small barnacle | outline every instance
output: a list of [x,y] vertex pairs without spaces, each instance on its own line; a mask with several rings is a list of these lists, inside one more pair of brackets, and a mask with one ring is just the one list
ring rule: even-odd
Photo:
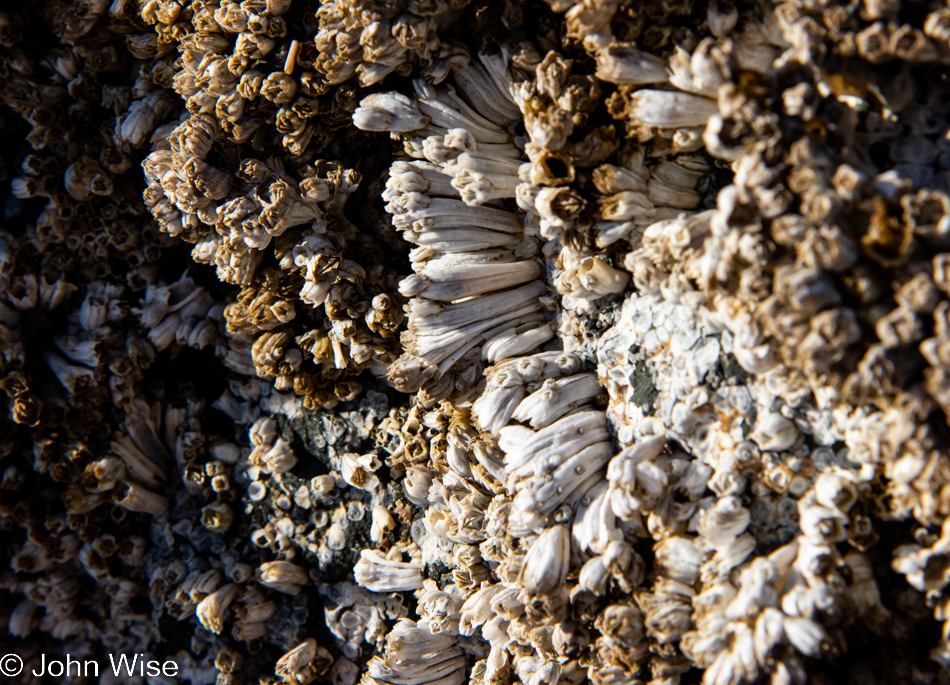
[[687,93],[646,89],[640,89],[630,94],[626,113],[631,123],[638,125],[663,129],[705,126],[710,117],[720,113],[715,101]]
[[932,237],[942,235],[950,231],[950,200],[945,192],[923,189],[916,193],[904,195],[901,199],[904,224],[911,232],[924,237]]
[[277,105],[283,105],[292,101],[297,88],[297,81],[290,76],[281,72],[274,72],[263,79],[259,89],[260,95]]
[[375,592],[393,592],[417,589],[423,587],[423,578],[421,574],[425,567],[422,563],[389,560],[373,550],[362,550],[354,571],[354,576],[357,584]]
[[776,412],[762,414],[757,420],[755,429],[750,437],[762,450],[775,451],[782,451],[790,448],[798,438],[799,432],[794,423]]
[[896,266],[905,261],[913,243],[913,235],[912,224],[899,222],[895,217],[891,216],[885,202],[879,197],[871,198],[872,212],[868,222],[868,227],[861,239],[861,243],[867,255],[885,267]]
[[855,37],[855,42],[859,55],[873,64],[882,64],[892,59],[892,54],[889,50],[890,34],[886,25],[879,21],[857,33]]
[[354,453],[345,453],[342,457],[342,476],[345,481],[354,487],[370,491],[374,491],[379,484],[379,478],[372,474],[382,465],[375,454],[358,455]]
[[325,648],[318,646],[316,640],[308,638],[281,657],[277,662],[275,668],[276,675],[285,683],[292,683],[298,685],[306,685],[325,673],[333,662],[333,658]]
[[353,115],[354,125],[363,130],[400,132],[408,132],[424,128],[430,121],[429,117],[421,113],[409,98],[397,93],[382,93],[369,96],[363,99]]
[[739,17],[738,11],[734,4],[728,0],[712,0],[709,4],[707,10],[707,24],[711,33],[718,38],[723,38],[729,34],[736,25]]
[[666,82],[669,77],[665,60],[630,46],[614,45],[597,53],[597,77],[609,83],[642,85]]
[[519,575],[519,584],[529,596],[545,595],[560,587],[563,583],[569,567],[570,535],[568,526],[556,525],[547,529],[534,540],[524,559],[522,569]]
[[234,516],[230,506],[222,502],[206,505],[202,510],[201,515],[201,521],[203,526],[210,531],[215,533],[222,534],[226,532],[231,526],[234,520]]
[[270,588],[286,594],[295,595],[299,594],[302,586],[309,583],[309,578],[304,570],[299,566],[290,562],[282,561],[276,561],[262,563],[259,570],[261,583]]
[[226,611],[241,589],[239,585],[232,583],[224,585],[206,596],[196,607],[196,615],[203,626],[215,634],[221,634]]
[[936,47],[922,31],[908,24],[904,24],[896,29],[890,36],[888,47],[889,52],[897,58],[907,62],[918,63],[930,62],[936,59],[938,54]]
[[113,501],[120,506],[131,511],[147,513],[157,517],[166,512],[169,502],[165,497],[131,481],[119,481],[112,490]]

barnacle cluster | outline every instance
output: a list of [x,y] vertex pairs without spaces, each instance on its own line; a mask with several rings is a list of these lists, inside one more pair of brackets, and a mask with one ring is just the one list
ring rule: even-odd
[[171,658],[192,684],[495,685],[830,683],[948,683],[950,651],[950,9],[934,1],[481,0],[477,3],[410,0],[51,0],[0,8],[0,386],[6,406],[0,423],[0,636],[29,663],[45,654],[101,659],[117,651]]

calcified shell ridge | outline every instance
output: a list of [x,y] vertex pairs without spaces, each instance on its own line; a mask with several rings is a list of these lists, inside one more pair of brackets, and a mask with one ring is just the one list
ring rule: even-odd
[[950,7],[919,1],[469,0],[52,0],[0,6],[0,398],[0,643],[26,660],[138,653],[176,661],[180,681],[200,685],[510,685],[950,683]]

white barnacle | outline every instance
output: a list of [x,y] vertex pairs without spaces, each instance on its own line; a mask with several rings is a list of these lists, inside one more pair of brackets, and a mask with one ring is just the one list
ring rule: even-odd
[[285,561],[263,562],[260,567],[260,581],[263,585],[283,593],[294,595],[299,594],[302,585],[309,583],[309,578],[304,570],[298,565]]
[[240,586],[234,583],[228,583],[209,594],[196,606],[196,614],[203,627],[216,634],[220,634],[222,630],[226,611],[239,592]]
[[788,616],[783,621],[784,632],[789,642],[793,647],[806,656],[816,657],[822,648],[828,644],[828,636],[822,627],[812,619]]
[[709,117],[719,113],[718,107],[715,101],[687,93],[646,89],[640,89],[631,94],[629,112],[630,120],[637,124],[659,128],[676,128],[705,126]]
[[432,580],[425,582],[426,589],[419,601],[419,612],[423,622],[433,634],[443,633],[458,634],[462,599],[458,594],[454,594],[451,590],[459,591],[453,586],[446,587],[446,591],[439,591]]
[[562,586],[570,565],[570,548],[571,542],[570,529],[564,525],[555,525],[545,530],[535,539],[523,561],[523,566],[519,576],[519,584],[528,595],[545,595]]
[[378,543],[382,541],[385,535],[395,527],[396,521],[386,508],[381,505],[375,505],[372,511],[370,537],[372,541]]
[[432,633],[426,626],[407,619],[401,619],[386,637],[386,648],[384,653],[373,658],[367,665],[364,678],[375,685],[393,684],[420,685],[431,683],[441,685],[462,685],[466,679],[464,654],[456,643],[456,637],[445,633]]
[[283,438],[279,437],[262,457],[263,463],[266,465],[270,472],[276,474],[289,472],[296,465],[297,459],[290,444]]
[[761,413],[757,419],[755,429],[750,437],[762,450],[773,451],[780,451],[789,449],[795,442],[799,435],[799,431],[793,422],[776,412]]
[[498,125],[507,125],[520,118],[520,112],[511,95],[509,82],[504,73],[506,59],[502,55],[492,56],[479,54],[481,64],[471,59],[462,58],[452,61],[452,65],[454,81],[479,113]]
[[353,115],[353,122],[359,129],[373,131],[388,131],[396,133],[408,132],[424,128],[430,121],[429,117],[421,112],[413,100],[404,95],[395,92],[371,94],[363,99]]
[[360,455],[348,452],[343,454],[341,458],[342,464],[341,470],[343,479],[349,484],[357,488],[369,491],[375,490],[379,484],[379,478],[373,474],[379,468],[381,463],[374,453]]
[[483,583],[481,587],[464,602],[460,610],[460,634],[471,637],[477,627],[482,626],[495,615],[492,606],[492,601],[494,597],[505,589],[503,585]]
[[640,85],[663,83],[669,79],[669,74],[665,60],[631,46],[621,45],[613,45],[598,52],[596,56],[596,76],[602,80],[617,84]]
[[358,585],[375,592],[393,592],[417,589],[423,587],[423,578],[421,574],[426,565],[415,562],[405,562],[388,559],[374,550],[362,550],[354,571],[354,576]]

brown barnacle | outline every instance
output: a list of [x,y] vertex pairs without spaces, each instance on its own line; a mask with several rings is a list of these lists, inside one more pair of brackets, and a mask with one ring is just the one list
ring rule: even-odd
[[538,151],[533,160],[530,169],[530,182],[535,185],[542,186],[559,186],[568,184],[573,182],[575,178],[575,162],[570,153],[558,151],[545,150]]
[[888,27],[882,22],[878,21],[855,35],[855,42],[860,56],[873,64],[881,64],[891,60],[892,54],[889,49],[890,39],[890,33]]
[[774,293],[788,303],[794,310],[803,314],[811,314],[838,303],[841,297],[832,280],[818,270],[805,268],[795,265],[778,267],[775,274],[773,286]]
[[940,300],[940,296],[933,278],[927,273],[918,273],[900,286],[893,297],[900,307],[904,308],[911,312],[929,314],[933,313]]
[[165,513],[169,505],[167,498],[151,491],[133,481],[126,480],[118,482],[112,490],[113,501],[120,506],[131,511],[147,513],[157,517]]
[[[286,34],[286,21],[281,17],[276,15],[283,12],[273,13],[268,11],[249,14],[247,25],[247,30],[255,34],[264,34],[273,38],[283,38]],[[278,5],[289,5],[286,0],[282,0],[278,3],[272,0],[271,4]]]
[[299,594],[303,585],[309,584],[309,578],[304,570],[299,566],[290,562],[282,561],[275,561],[262,563],[259,570],[261,584],[280,592],[293,595]]
[[283,179],[277,179],[270,183],[265,190],[257,190],[257,196],[263,208],[260,217],[260,224],[269,235],[279,236],[287,229],[296,226],[316,222],[323,218],[323,211],[316,202],[305,196],[301,196],[297,189]]
[[103,492],[113,489],[117,483],[125,478],[126,472],[125,463],[117,457],[111,456],[89,463],[85,468],[82,474],[82,483],[84,488],[91,492]]
[[595,645],[600,659],[608,664],[616,664],[626,668],[636,669],[639,663],[648,653],[648,646],[642,611],[635,606],[623,604],[614,604],[606,607],[596,620],[595,627],[601,634]]
[[870,199],[871,211],[866,232],[862,236],[861,241],[865,254],[883,266],[888,267],[898,266],[907,260],[913,241],[913,228],[905,222],[901,222],[891,215],[887,203],[881,198],[876,196]]
[[[249,322],[262,331],[270,331],[293,320],[296,315],[295,307],[293,301],[284,298],[272,291],[262,289],[253,299],[246,303],[244,315]],[[254,289],[246,289],[242,294],[242,300],[246,300],[245,292],[248,296],[253,293]]]
[[237,651],[225,647],[219,650],[215,659],[214,664],[219,673],[216,679],[216,685],[243,685],[244,679],[244,656]]
[[938,55],[936,47],[930,39],[920,30],[908,24],[904,24],[891,33],[887,50],[895,57],[904,61],[914,63],[924,63],[934,61]]
[[275,602],[266,600],[264,594],[258,589],[252,586],[246,586],[237,606],[235,612],[238,621],[249,623],[261,623],[272,617],[277,612],[277,605]]
[[734,3],[730,0],[711,0],[708,4],[706,21],[711,34],[718,38],[724,38],[735,28],[739,15]]
[[73,198],[80,201],[87,200],[94,195],[107,196],[113,193],[113,182],[111,177],[96,161],[89,157],[82,157],[67,168],[64,177],[65,188]]
[[567,151],[575,166],[579,168],[588,168],[596,166],[604,161],[617,151],[619,144],[615,127],[610,125],[596,127],[580,141],[569,145]]
[[813,186],[803,194],[800,205],[800,212],[810,224],[832,223],[844,206],[844,202],[833,189]]
[[118,551],[119,557],[123,564],[132,567],[139,567],[147,551],[145,540],[138,535],[132,535],[120,541]]
[[232,0],[223,0],[218,7],[214,8],[213,13],[214,22],[218,25],[223,32],[233,34],[238,34],[247,29],[248,12],[252,9]]
[[[180,167],[179,178],[193,186],[199,197],[214,200],[220,200],[226,197],[230,188],[232,179],[230,175],[223,171],[216,168],[197,158],[188,158]],[[201,210],[200,206],[196,203],[194,210]],[[180,209],[186,209],[180,205]]]
[[549,150],[557,150],[563,148],[574,129],[574,122],[570,113],[562,109],[542,95],[536,94],[526,100],[523,106],[525,126],[532,143],[542,149]]
[[862,0],[858,5],[858,15],[862,19],[869,22],[877,21],[883,19],[888,19],[898,14],[901,8],[901,0]]
[[385,339],[392,338],[402,324],[405,318],[401,308],[395,303],[390,295],[384,293],[375,296],[371,302],[371,307],[365,316],[366,323],[370,330]]
[[27,638],[37,625],[38,621],[35,616],[36,610],[40,607],[37,603],[31,600],[26,599],[19,602],[9,615],[7,622],[7,630],[11,636],[19,638]]
[[267,635],[269,631],[265,622],[252,622],[238,619],[234,624],[232,631],[232,635],[234,639],[250,643],[254,643]]
[[70,486],[61,496],[64,505],[67,512],[72,515],[76,515],[87,514],[102,505],[112,501],[108,493],[90,493],[77,486]]
[[850,269],[858,260],[860,255],[856,242],[839,225],[831,224],[808,229],[795,247],[797,256],[800,262],[807,267],[823,269],[840,273]]
[[[231,59],[259,60],[265,57],[278,45],[278,41],[266,34],[270,32],[269,24],[265,30],[257,33],[246,31],[240,34],[237,38],[234,47],[234,52]],[[275,28],[279,29],[280,25],[274,24]],[[259,28],[264,28],[264,25],[258,25]],[[285,24],[283,29],[286,30]]]
[[15,423],[32,427],[37,427],[40,423],[43,406],[42,401],[30,393],[25,393],[17,396],[13,399],[12,418]]
[[848,164],[842,164],[837,167],[831,181],[834,188],[841,198],[849,202],[857,200],[864,191],[868,184],[868,177],[866,173]]
[[877,343],[869,346],[864,355],[858,363],[857,369],[846,378],[841,391],[845,397],[854,398],[859,400],[897,391],[903,369],[896,363],[892,352],[883,345]]
[[905,307],[898,307],[876,321],[875,330],[884,348],[894,348],[921,340],[925,332],[923,319]]
[[284,105],[292,101],[297,89],[297,81],[292,77],[282,72],[271,72],[262,82],[260,86],[260,95],[277,105]]
[[268,75],[261,71],[253,69],[251,69],[244,72],[236,86],[236,92],[243,98],[248,101],[253,101],[260,95],[264,82]]
[[202,599],[198,604],[195,611],[200,622],[205,629],[217,634],[221,633],[226,616],[225,612],[237,596],[241,588],[238,584],[230,583],[222,586]]
[[236,89],[219,97],[215,105],[215,116],[223,122],[228,122],[232,124],[237,124],[243,116],[246,107],[247,101]]
[[918,235],[925,237],[942,236],[950,231],[950,198],[942,191],[931,189],[921,189],[915,193],[903,195],[901,199],[904,224],[909,230]]
[[943,252],[935,255],[932,260],[933,277],[933,281],[937,288],[946,293],[950,293],[950,253]]
[[538,193],[535,203],[541,218],[541,235],[546,238],[551,239],[557,238],[570,229],[585,207],[586,202],[582,196],[570,187],[556,187],[554,188],[545,188]]
[[208,504],[202,508],[201,515],[201,524],[208,530],[217,534],[223,534],[229,529],[233,522],[234,517],[233,512],[230,506],[223,502]]
[[[293,336],[288,330],[264,332],[257,338],[252,348],[252,358],[258,374],[261,378],[273,378],[280,373],[279,366],[286,353],[296,351],[288,348],[293,340]],[[300,354],[298,349],[296,354]]]
[[[300,348],[310,354],[315,362],[324,365],[329,368],[334,367],[334,345],[327,333],[320,329],[313,329],[295,339]],[[299,391],[298,394],[304,394]]]
[[950,45],[950,8],[945,7],[941,7],[929,13],[926,18],[923,25],[923,30],[924,34],[940,44],[946,46]]
[[306,685],[328,670],[333,661],[332,657],[326,649],[317,645],[316,639],[308,638],[282,656],[276,663],[275,672],[282,682],[288,685]]
[[10,188],[13,195],[19,199],[27,199],[39,197],[50,197],[51,194],[48,188],[49,184],[45,178],[39,178],[31,176],[21,176],[13,179],[10,183]]

